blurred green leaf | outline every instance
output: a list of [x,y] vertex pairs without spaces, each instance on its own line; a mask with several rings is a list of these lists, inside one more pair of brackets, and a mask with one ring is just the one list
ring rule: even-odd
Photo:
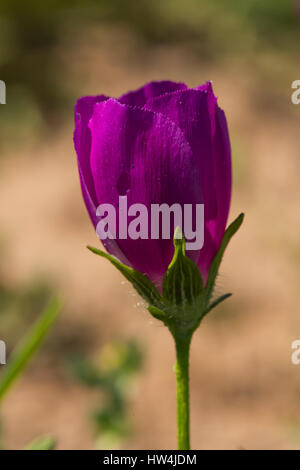
[[143,363],[143,355],[139,344],[131,340],[126,342],[113,342],[103,345],[100,356],[97,361],[78,357],[71,360],[71,368],[74,375],[83,384],[92,388],[98,389],[100,393],[100,405],[92,412],[92,418],[95,425],[98,436],[97,443],[97,448],[106,449],[120,448],[123,441],[132,433],[132,425],[130,415],[128,412],[130,395]]
[[53,437],[49,436],[44,436],[35,439],[27,446],[26,446],[24,450],[54,450],[56,446],[56,441]]
[[62,303],[58,298],[54,298],[31,329],[28,334],[17,347],[10,357],[8,365],[5,366],[4,374],[0,381],[0,403],[13,383],[21,373],[40,345],[56,319],[61,309]]

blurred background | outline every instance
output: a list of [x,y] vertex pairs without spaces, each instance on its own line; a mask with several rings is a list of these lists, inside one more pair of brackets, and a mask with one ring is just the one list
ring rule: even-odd
[[65,301],[64,311],[44,346],[5,402],[1,412],[2,441],[7,448],[21,448],[38,434],[56,435],[59,449],[119,448],[130,449],[171,449],[176,443],[174,349],[169,332],[147,313],[129,286],[111,265],[86,251],[85,244],[97,245],[97,239],[82,202],[72,139],[74,102],[81,94],[103,94],[117,96],[150,80],[169,79],[194,86],[211,79],[220,105],[226,112],[232,141],[234,178],[231,221],[243,210],[246,214],[244,225],[228,247],[216,288],[220,293],[233,292],[234,296],[207,317],[194,337],[191,352],[191,407],[192,448],[197,449],[300,449],[300,367],[291,363],[291,341],[300,338],[299,244],[299,129],[300,107],[291,103],[291,83],[299,78],[300,2],[283,0],[225,0],[134,0],[36,1],[2,0],[0,6],[0,77],[7,85],[7,105],[0,105],[0,339],[5,340],[10,352],[54,292],[59,292]]

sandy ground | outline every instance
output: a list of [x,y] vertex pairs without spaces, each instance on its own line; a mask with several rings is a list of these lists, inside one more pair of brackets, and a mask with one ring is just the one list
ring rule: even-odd
[[[229,246],[222,268],[218,286],[220,292],[234,291],[234,297],[206,318],[193,340],[191,355],[191,384],[192,446],[198,449],[290,449],[300,447],[300,367],[291,364],[291,342],[300,337],[299,290],[299,145],[298,117],[286,96],[280,104],[283,114],[273,112],[272,108],[261,110],[254,98],[255,84],[244,70],[225,64],[218,67],[199,63],[184,50],[157,48],[137,60],[136,47],[127,36],[122,42],[101,37],[100,47],[92,49],[83,44],[72,62],[62,55],[68,73],[82,73],[82,85],[77,94],[106,92],[115,96],[153,78],[168,78],[186,81],[190,86],[212,78],[220,104],[226,111],[233,141],[234,175],[233,199],[230,221],[243,210],[246,214],[245,224]],[[1,161],[0,224],[6,243],[5,268],[8,283],[21,283],[32,277],[46,274],[53,279],[66,302],[65,312],[54,332],[60,345],[55,362],[48,365],[32,366],[11,393],[3,408],[7,448],[20,448],[36,435],[49,433],[57,436],[59,449],[93,449],[95,442],[88,415],[96,400],[95,394],[67,379],[62,370],[64,338],[81,337],[81,341],[91,342],[90,349],[93,354],[107,340],[132,337],[139,339],[146,349],[146,362],[131,408],[136,434],[124,445],[128,448],[163,449],[174,448],[176,437],[175,422],[174,351],[169,333],[141,307],[137,306],[138,299],[114,268],[85,249],[86,244],[98,244],[82,203],[72,142],[72,117],[48,140],[7,153]]]

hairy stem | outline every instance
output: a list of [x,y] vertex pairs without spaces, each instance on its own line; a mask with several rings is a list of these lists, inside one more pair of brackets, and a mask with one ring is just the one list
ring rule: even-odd
[[190,450],[190,422],[189,399],[189,353],[192,334],[182,334],[175,332],[174,336],[176,348],[176,370],[177,398],[177,428],[178,450]]

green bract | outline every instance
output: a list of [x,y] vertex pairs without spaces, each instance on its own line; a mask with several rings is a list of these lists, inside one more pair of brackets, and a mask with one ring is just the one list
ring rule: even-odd
[[213,292],[216,279],[224,252],[232,236],[237,232],[243,221],[244,214],[240,214],[229,226],[225,233],[220,247],[211,264],[207,281],[204,287],[201,275],[197,266],[185,253],[185,240],[178,227],[174,233],[174,256],[164,276],[162,296],[150,279],[138,271],[123,264],[116,258],[95,248],[87,246],[92,252],[109,260],[125,277],[148,304],[148,311],[156,318],[164,322],[173,335],[179,332],[190,334],[197,328],[205,315],[220,303],[232,294],[228,293],[214,299]]

